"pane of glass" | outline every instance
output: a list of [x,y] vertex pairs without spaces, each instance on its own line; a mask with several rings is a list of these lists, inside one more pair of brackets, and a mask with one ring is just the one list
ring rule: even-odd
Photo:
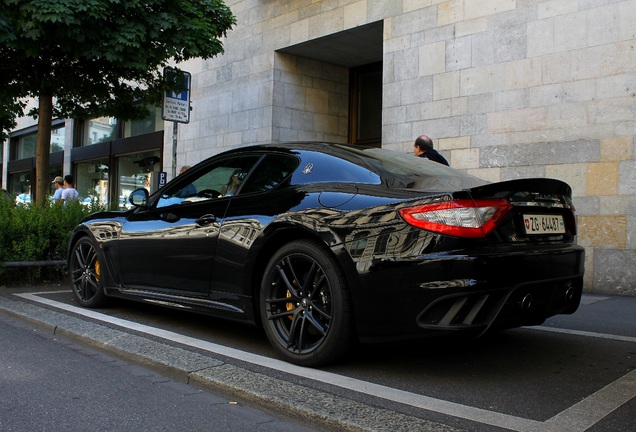
[[151,107],[149,115],[145,118],[140,120],[126,121],[124,124],[124,137],[130,137],[154,132],[163,130],[164,123],[161,117],[161,110],[156,107]]
[[273,189],[286,179],[293,171],[297,166],[299,162],[298,158],[281,155],[268,155],[266,159],[259,164],[251,174],[243,188],[241,189],[241,193],[267,191]]
[[27,204],[31,202],[31,173],[28,171],[10,174],[11,193],[16,196],[16,202],[18,203]]
[[18,141],[17,154],[17,160],[35,157],[36,153],[36,148],[37,134],[24,135],[26,136],[19,137]]
[[235,157],[220,161],[195,174],[188,171],[184,174],[183,181],[174,183],[163,192],[156,207],[161,207],[184,203],[191,203],[235,195],[242,192],[240,188],[246,175],[259,158],[258,156],[247,156],[243,157]]
[[123,209],[129,208],[128,199],[131,192],[138,188],[145,188],[151,193],[157,189],[158,183],[159,173],[162,167],[160,161],[160,150],[145,152],[124,155],[118,158],[118,173],[119,177],[118,194],[118,208]]
[[79,193],[81,201],[87,204],[96,201],[101,205],[108,206],[109,202],[108,196],[109,184],[109,173],[108,158],[82,162],[77,164],[77,177],[75,183],[75,187]]
[[65,143],[65,127],[58,128],[52,129],[51,134],[50,153],[61,152],[59,151],[64,151]]
[[84,132],[82,145],[86,146],[108,141],[119,138],[119,128],[117,119],[110,117],[101,117],[95,119],[87,120],[84,125]]
[[[17,142],[16,160],[24,159],[34,157],[36,156],[37,137],[37,133],[34,133],[18,137]],[[50,154],[64,150],[65,142],[65,127],[60,127],[58,128],[52,129],[51,133],[50,150]],[[0,164],[2,160],[2,157],[0,153]]]

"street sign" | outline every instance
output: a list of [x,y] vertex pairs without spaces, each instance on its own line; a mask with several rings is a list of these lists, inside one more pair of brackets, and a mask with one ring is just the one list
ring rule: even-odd
[[170,68],[164,68],[164,79],[168,82],[177,83],[185,89],[178,91],[173,91],[164,93],[162,111],[162,119],[166,121],[170,121],[182,123],[189,123],[190,119],[190,100],[191,78],[191,74],[187,72]]
[[158,188],[162,188],[167,182],[167,173],[164,171],[160,171],[162,172],[159,172]]

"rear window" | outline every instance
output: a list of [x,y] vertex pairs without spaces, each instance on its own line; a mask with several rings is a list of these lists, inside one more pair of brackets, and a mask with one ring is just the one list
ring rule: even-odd
[[367,166],[347,160],[316,152],[303,152],[301,164],[292,178],[292,183],[298,185],[313,183],[346,183],[369,184],[382,184],[380,176]]
[[302,160],[292,179],[292,184],[326,183],[324,182],[343,183],[385,185],[390,188],[411,189],[430,192],[447,192],[451,190],[461,190],[483,185],[488,182],[448,166],[409,154],[383,149],[369,148],[350,145],[329,145],[328,154],[309,151],[301,153]]
[[488,182],[450,167],[424,158],[420,158],[413,155],[385,149],[365,148],[356,148],[342,145],[342,149],[360,158],[360,162],[378,174],[388,187],[413,189],[425,191],[440,192],[470,188],[487,184]]

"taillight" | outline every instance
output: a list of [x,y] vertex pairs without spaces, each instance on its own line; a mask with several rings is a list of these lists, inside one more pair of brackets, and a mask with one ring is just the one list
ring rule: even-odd
[[483,238],[496,227],[498,221],[502,219],[511,209],[511,205],[508,201],[501,199],[485,199],[483,200],[455,200],[404,208],[399,210],[401,217],[410,225],[430,231],[452,236],[467,238]]

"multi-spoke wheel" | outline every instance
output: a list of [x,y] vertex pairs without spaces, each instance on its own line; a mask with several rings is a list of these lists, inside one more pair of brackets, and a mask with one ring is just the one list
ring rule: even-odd
[[334,258],[319,244],[305,241],[291,242],[279,250],[270,260],[262,280],[260,301],[262,322],[268,338],[273,346],[287,361],[304,366],[316,366],[330,362],[345,354],[353,340],[353,322],[345,279]]
[[105,303],[105,297],[103,286],[101,258],[100,254],[92,241],[88,238],[84,237],[75,244],[71,252],[70,259],[69,268],[71,280],[71,284],[75,297],[82,306],[91,307],[99,307]]

